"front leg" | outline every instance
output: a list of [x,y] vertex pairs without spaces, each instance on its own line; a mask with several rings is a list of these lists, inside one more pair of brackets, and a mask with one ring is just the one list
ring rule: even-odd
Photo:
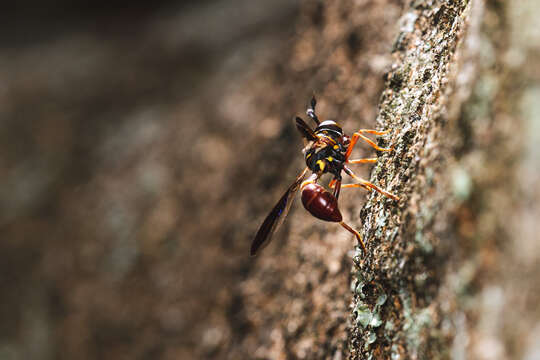
[[383,135],[388,134],[391,130],[383,131],[379,131],[367,129],[361,129],[354,133],[350,141],[349,146],[345,155],[345,160],[348,160],[351,154],[354,147],[360,138],[365,141],[374,148],[379,151],[390,151],[394,148],[382,148],[377,145],[370,139],[362,134],[367,133],[377,135]]

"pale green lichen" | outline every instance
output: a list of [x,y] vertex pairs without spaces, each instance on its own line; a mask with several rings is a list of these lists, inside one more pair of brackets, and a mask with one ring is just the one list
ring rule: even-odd
[[429,307],[417,310],[414,310],[411,305],[410,295],[404,290],[402,290],[399,295],[403,305],[403,313],[404,321],[402,325],[402,330],[404,330],[406,337],[406,341],[409,353],[418,353],[424,340],[424,332],[432,327],[432,319],[433,315],[431,310]]
[[415,234],[415,240],[416,242],[425,253],[430,253],[433,251],[433,247],[430,242],[426,239],[423,233],[422,229],[418,229],[416,233]]
[[416,274],[414,279],[415,283],[416,286],[420,287],[424,286],[425,283],[428,277],[428,274],[424,272],[425,273]]
[[370,309],[363,303],[358,303],[355,310],[356,314],[356,320],[357,324],[359,324],[364,328],[366,328],[370,323],[372,319],[373,315]]
[[425,225],[431,222],[435,213],[430,207],[423,205],[420,212],[417,216],[416,223],[416,227],[417,229],[415,235],[415,241],[425,253],[429,253],[433,252],[433,247],[431,243],[424,235],[424,231]]
[[373,313],[373,316],[370,322],[370,326],[375,327],[373,328],[379,327],[382,323],[382,321],[379,313]]
[[471,178],[467,171],[461,167],[456,167],[452,172],[452,183],[453,193],[456,198],[460,201],[464,201],[468,199],[472,191],[473,186]]
[[428,167],[425,171],[426,177],[426,182],[429,186],[433,185],[434,174],[434,170],[433,169]]
[[381,307],[385,303],[387,299],[387,295],[385,294],[381,294],[378,298],[376,303],[376,307]]
[[399,360],[401,357],[399,353],[398,349],[396,345],[392,345],[391,350],[391,359],[394,360]]
[[377,338],[377,336],[374,332],[370,332],[368,336],[368,339],[367,344],[371,344],[375,342]]
[[[383,323],[381,317],[380,310],[386,301],[388,295],[384,294],[380,294],[372,310],[363,300],[359,300],[356,305],[354,312],[356,318],[355,320],[357,324],[361,325],[364,329],[368,327],[375,328],[380,327]],[[363,282],[358,282],[355,286],[355,293],[359,295],[360,298],[366,298],[362,291],[364,284]]]
[[454,274],[450,276],[449,282],[454,292],[459,295],[467,295],[467,289],[474,278],[478,270],[478,264],[474,261],[469,261],[461,266],[459,270]]

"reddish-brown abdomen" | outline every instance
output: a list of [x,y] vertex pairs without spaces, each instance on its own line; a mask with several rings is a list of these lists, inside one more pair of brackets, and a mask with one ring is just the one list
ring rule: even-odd
[[325,221],[338,222],[342,222],[342,216],[338,208],[337,199],[329,192],[321,186],[314,183],[310,183],[305,186],[302,191],[302,202],[305,208],[314,216]]

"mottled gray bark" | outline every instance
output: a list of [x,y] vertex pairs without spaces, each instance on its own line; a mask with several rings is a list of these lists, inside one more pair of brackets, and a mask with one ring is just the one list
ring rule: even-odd
[[380,111],[377,120],[381,127],[392,130],[392,136],[386,144],[394,147],[394,152],[383,155],[372,171],[371,180],[401,197],[398,205],[377,194],[372,194],[360,213],[363,223],[363,233],[368,246],[367,255],[357,250],[353,281],[352,326],[349,344],[353,358],[381,357],[425,358],[446,357],[453,334],[451,322],[445,324],[451,293],[455,292],[444,280],[448,263],[456,246],[451,217],[457,203],[452,188],[452,176],[462,176],[459,192],[470,192],[466,176],[452,169],[453,161],[452,145],[459,134],[450,132],[457,119],[457,111],[451,112],[451,107],[459,107],[463,97],[456,96],[470,87],[474,79],[471,69],[475,48],[468,47],[467,39],[477,38],[482,7],[481,1],[450,1],[412,2],[401,17],[401,28],[394,44],[394,61],[379,105]]
[[[539,118],[531,113],[530,97],[537,87],[538,78],[530,68],[538,62],[538,57],[529,56],[536,46],[530,36],[531,22],[524,14],[538,12],[538,7],[529,2],[522,4],[472,0],[459,2],[413,1],[402,17],[402,27],[394,46],[395,61],[380,103],[379,124],[394,131],[390,144],[395,148],[395,153],[385,154],[372,171],[371,180],[400,195],[398,207],[377,194],[372,194],[360,213],[364,223],[363,232],[369,245],[367,255],[356,252],[353,282],[352,324],[349,346],[352,358],[411,358],[415,359],[462,358],[496,359],[538,356],[537,336],[538,313],[528,303],[538,302],[537,280],[530,281],[525,274],[538,271],[537,260],[522,262],[524,258],[538,259],[538,249],[529,247],[536,241],[523,215],[527,218],[538,215],[538,207],[530,208],[518,194],[538,198],[538,186],[522,188],[524,178],[538,178],[537,167],[524,173],[522,169],[535,151],[527,150],[532,138],[522,132]],[[533,316],[519,327],[513,319],[522,318],[526,313]]]

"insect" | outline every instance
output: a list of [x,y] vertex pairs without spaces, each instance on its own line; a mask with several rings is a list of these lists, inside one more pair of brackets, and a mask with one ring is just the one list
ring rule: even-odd
[[[316,100],[314,96],[306,113],[316,124],[314,131],[301,117],[296,117],[296,127],[304,139],[305,145],[303,151],[306,167],[282,196],[261,225],[252,243],[250,253],[252,257],[270,242],[273,234],[283,222],[288,213],[297,192],[301,189],[301,197],[304,208],[315,217],[325,221],[338,223],[355,236],[363,250],[367,250],[359,232],[344,222],[338,206],[338,200],[341,188],[363,188],[367,190],[374,190],[398,202],[398,197],[363,179],[356,176],[348,166],[352,164],[375,163],[377,158],[350,159],[352,151],[358,141],[362,139],[378,151],[391,151],[393,148],[381,148],[363,134],[370,134],[378,136],[388,134],[390,131],[380,131],[364,129],[356,131],[352,137],[345,135],[341,127],[333,120],[320,121],[315,112]],[[322,175],[328,173],[334,177],[328,185],[332,193],[317,183]],[[342,172],[353,178],[358,183],[342,184]]]

